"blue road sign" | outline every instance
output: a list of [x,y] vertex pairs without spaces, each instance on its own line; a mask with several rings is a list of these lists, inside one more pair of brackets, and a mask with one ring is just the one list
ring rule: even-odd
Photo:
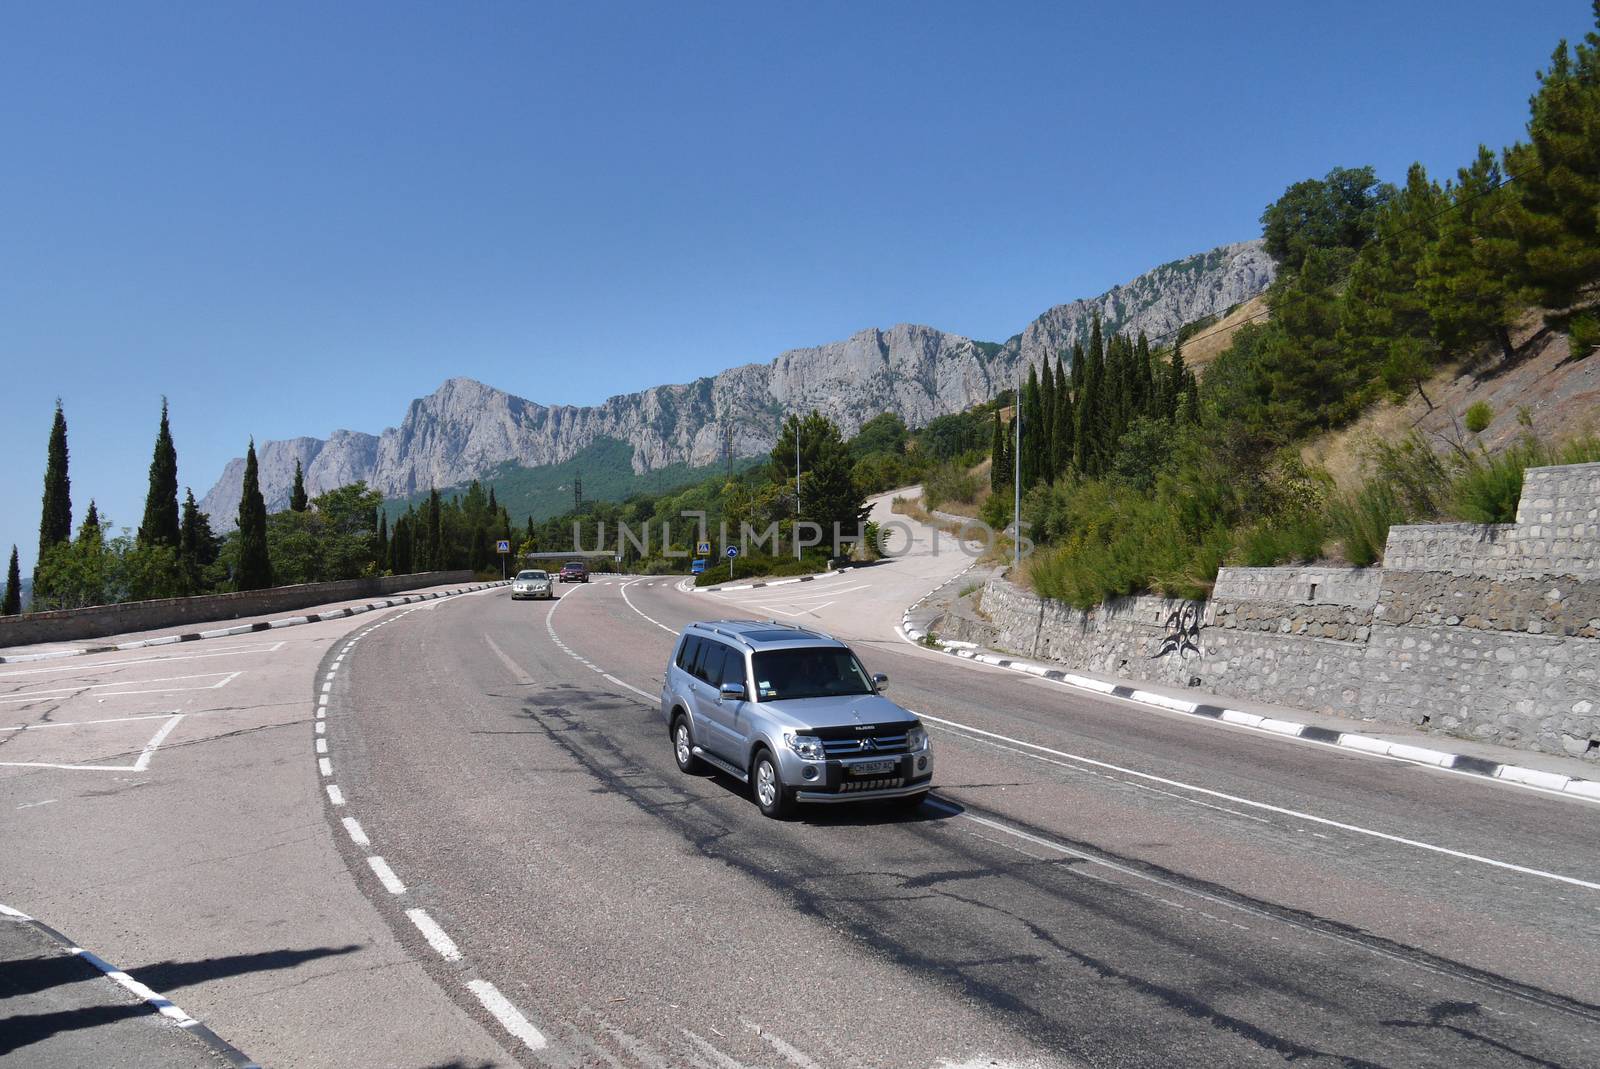
[[729,559],[739,557],[739,550],[737,546],[729,546],[726,550],[725,554]]
[[509,554],[511,551],[511,543],[507,540],[498,540],[496,544],[498,554]]
[[707,541],[702,541],[697,543],[696,548],[696,553],[701,556],[709,556],[711,552],[711,543]]
[[705,571],[707,562],[705,559],[696,559],[692,561],[691,570],[691,574],[698,575]]

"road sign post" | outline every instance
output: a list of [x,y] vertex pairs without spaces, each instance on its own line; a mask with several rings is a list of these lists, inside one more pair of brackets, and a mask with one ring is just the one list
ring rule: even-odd
[[734,562],[739,554],[739,550],[737,546],[730,546],[726,548],[725,554],[729,562],[729,575],[730,581],[734,576]]
[[507,557],[511,552],[511,544],[509,540],[497,540],[496,547],[497,552],[500,556],[502,563],[502,582],[506,577],[506,561]]

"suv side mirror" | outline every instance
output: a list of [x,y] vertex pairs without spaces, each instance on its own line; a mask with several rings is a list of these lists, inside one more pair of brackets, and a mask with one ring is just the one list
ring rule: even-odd
[[877,690],[881,691],[887,688],[889,681],[889,677],[883,673],[875,673],[872,677],[873,684]]
[[746,696],[746,689],[742,683],[732,682],[724,682],[719,689],[719,700],[730,700],[743,701]]

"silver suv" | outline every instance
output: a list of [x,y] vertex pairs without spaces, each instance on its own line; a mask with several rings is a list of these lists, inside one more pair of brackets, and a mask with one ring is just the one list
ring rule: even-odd
[[927,732],[915,716],[880,695],[888,677],[868,674],[849,646],[825,634],[773,622],[728,620],[691,623],[680,635],[665,676],[661,703],[680,770],[691,775],[711,766],[751,785],[755,801],[767,817],[784,817],[798,802],[832,803],[887,799],[911,807],[919,804],[931,786],[933,760]]

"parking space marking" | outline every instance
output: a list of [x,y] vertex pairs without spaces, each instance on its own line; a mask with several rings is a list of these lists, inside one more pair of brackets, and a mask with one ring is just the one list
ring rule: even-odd
[[240,645],[225,647],[206,653],[164,656],[149,656],[130,659],[86,662],[74,661],[70,664],[54,664],[45,667],[0,671],[0,680],[40,674],[54,674],[77,673],[87,669],[113,668],[150,663],[163,663],[278,652],[286,643],[283,639],[266,646]]
[[[109,765],[80,763],[22,762],[0,761],[0,766],[11,767],[32,767],[78,771],[100,771],[141,773],[147,770],[153,755],[171,732],[183,718],[184,714],[166,714],[168,718],[144,747],[132,765]],[[149,719],[149,717],[136,717],[131,719]]]
[[223,677],[211,685],[163,687],[133,690],[114,690],[104,696],[108,697],[150,694],[160,694],[221,689],[235,680],[244,671],[240,670],[229,673],[210,673],[98,684],[92,684],[61,688],[52,688],[15,694],[0,699],[0,703],[16,704],[27,703],[43,700],[70,698],[85,692],[159,683]]

